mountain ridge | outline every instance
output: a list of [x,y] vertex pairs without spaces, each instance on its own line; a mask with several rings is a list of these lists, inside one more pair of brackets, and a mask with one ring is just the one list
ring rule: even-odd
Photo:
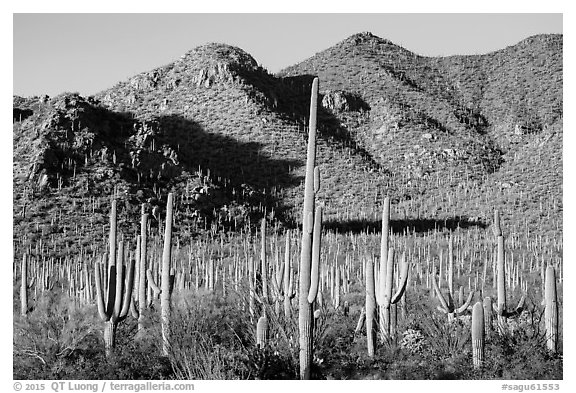
[[[171,190],[183,196],[178,202],[181,229],[194,233],[212,224],[238,228],[272,211],[286,226],[298,222],[311,78],[320,76],[318,161],[322,172],[322,189],[318,198],[325,202],[327,221],[336,222],[376,216],[383,193],[392,195],[397,206],[415,216],[428,209],[431,200],[440,200],[450,194],[459,195],[462,189],[479,190],[505,165],[507,171],[522,170],[513,158],[516,152],[524,157],[543,136],[561,148],[562,116],[562,64],[561,37],[531,36],[516,45],[484,55],[425,58],[370,33],[359,33],[275,75],[266,72],[249,53],[231,45],[211,43],[192,49],[172,63],[138,74],[87,99],[74,94],[28,99],[14,96],[14,199],[15,235],[28,231],[32,238],[42,238],[53,230],[40,206],[50,201],[62,211],[87,202],[85,198],[106,200],[114,190],[124,202],[130,218],[139,215],[138,205],[161,206],[166,193]],[[427,212],[432,218],[477,217],[487,221],[491,208],[463,206],[457,212],[444,202],[443,209]],[[555,173],[542,192],[560,193],[554,220],[561,221],[561,184],[556,184],[561,155],[541,160],[539,170]],[[90,223],[105,222],[104,214]],[[535,217],[532,228],[544,220]]]

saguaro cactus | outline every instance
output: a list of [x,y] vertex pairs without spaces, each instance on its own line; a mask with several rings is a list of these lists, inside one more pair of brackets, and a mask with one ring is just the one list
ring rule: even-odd
[[284,311],[284,315],[286,320],[290,319],[291,313],[291,299],[295,296],[294,285],[294,275],[292,265],[290,259],[290,232],[287,232],[286,237],[285,255],[284,264],[284,268],[283,272],[284,276],[283,281],[283,289]]
[[472,315],[471,335],[472,341],[472,347],[473,365],[475,369],[480,369],[484,360],[484,323],[485,325],[484,316],[484,311],[482,302],[478,302],[473,306]]
[[260,257],[261,267],[261,280],[262,288],[261,299],[264,304],[268,304],[269,299],[268,294],[268,264],[266,250],[266,218],[264,217],[261,222],[261,253]]
[[300,379],[310,379],[313,350],[313,304],[317,296],[319,275],[319,260],[322,211],[320,207],[314,209],[315,201],[314,179],[316,148],[316,121],[318,90],[318,78],[315,78],[312,85],[309,131],[305,183],[303,215],[302,214],[303,226],[299,278],[299,313]]
[[384,200],[382,215],[382,222],[380,256],[380,265],[378,281],[378,287],[376,291],[376,300],[379,306],[379,327],[381,340],[384,342],[391,336],[391,306],[396,304],[402,297],[406,288],[408,275],[408,266],[403,255],[401,266],[401,272],[399,284],[396,292],[393,297],[394,269],[394,250],[389,247],[390,198],[387,195]]
[[358,321],[354,333],[355,335],[360,333],[365,324],[366,313],[365,312],[365,307],[362,307]]
[[367,340],[367,344],[368,356],[374,356],[376,337],[376,323],[375,319],[376,301],[374,271],[374,267],[372,259],[368,258],[365,263],[366,296],[365,307],[365,320]]
[[[386,281],[385,279],[388,266],[387,261],[388,261],[389,239],[390,202],[389,196],[386,196],[384,200],[382,215],[381,242],[380,252],[379,287],[376,293],[378,302],[381,306],[380,314],[385,313],[382,298],[385,291]],[[380,325],[381,336],[385,338],[386,334],[384,325]]]
[[339,268],[337,264],[335,267],[334,286],[334,294],[333,305],[336,310],[339,309],[340,305],[340,286],[341,276]]
[[398,286],[395,293],[393,295],[394,275],[394,249],[389,247],[386,262],[386,272],[385,276],[379,276],[379,283],[380,288],[379,293],[380,297],[379,306],[379,319],[381,338],[382,341],[386,341],[391,335],[391,306],[397,304],[403,295],[404,295],[407,284],[408,272],[408,262],[406,261],[405,254],[402,255],[400,266],[400,278]]
[[21,267],[21,285],[20,290],[21,308],[20,312],[21,316],[26,316],[28,311],[28,288],[31,288],[35,279],[34,277],[29,284],[28,281],[28,269],[27,271],[28,259],[27,254],[24,253],[22,258]]
[[147,266],[146,262],[147,256],[147,231],[148,213],[146,213],[144,204],[142,205],[141,218],[141,229],[140,256],[139,265],[140,263],[138,282],[138,303],[139,309],[138,326],[138,330],[143,330],[143,315],[147,304],[146,299],[146,276]]
[[[104,270],[104,266],[98,263],[95,264],[96,297],[99,316],[105,323],[104,336],[106,356],[110,356],[115,345],[115,336],[117,324],[126,318],[129,311],[132,298],[132,292],[134,276],[134,261],[128,262],[128,269],[125,275],[123,262],[124,246],[121,240],[118,245],[117,255],[117,259],[111,257],[108,270],[108,279],[106,287],[103,287],[101,276]],[[108,294],[106,305],[104,299],[106,293]]]
[[545,321],[546,335],[547,349],[555,353],[557,351],[558,331],[558,309],[556,285],[555,271],[552,266],[548,266],[546,270],[545,289],[545,296],[542,303],[545,305]]
[[149,285],[156,295],[160,294],[161,319],[162,331],[162,352],[164,356],[168,356],[170,351],[170,327],[171,305],[171,296],[174,286],[175,274],[175,270],[171,268],[172,225],[173,219],[173,193],[169,193],[167,200],[165,228],[164,242],[162,260],[161,281],[159,287],[155,281],[152,271],[149,268],[146,272]]
[[163,345],[162,344],[163,353],[166,357],[169,353],[170,347],[170,325],[171,303],[171,257],[172,235],[173,207],[173,193],[169,193],[167,201],[165,227],[164,244],[162,261],[161,284],[161,291],[160,296]]
[[484,313],[484,321],[485,329],[484,327],[485,333],[486,335],[490,335],[490,333],[492,329],[492,324],[493,320],[492,316],[493,308],[492,302],[492,298],[488,296],[484,298],[483,303]]
[[495,211],[495,221],[494,231],[497,236],[497,305],[493,305],[497,314],[499,331],[501,333],[505,330],[507,318],[511,318],[520,315],[523,309],[525,298],[525,294],[523,294],[515,310],[511,311],[507,311],[506,294],[505,258],[504,249],[504,238],[501,230],[499,212]]
[[274,270],[272,276],[273,290],[274,308],[276,315],[281,315],[281,309],[284,293],[283,284],[285,273],[284,275],[285,263],[280,262],[280,258],[279,253],[280,252],[278,242],[276,242],[275,251],[275,257]]
[[257,345],[259,348],[263,348],[266,344],[268,337],[268,328],[269,330],[268,320],[265,314],[265,312],[259,319],[257,323],[257,332],[256,337],[257,341]]
[[460,306],[455,305],[453,296],[454,292],[453,287],[453,263],[454,265],[453,256],[453,240],[451,234],[449,238],[448,267],[448,275],[447,279],[448,285],[448,292],[445,298],[442,294],[439,285],[436,281],[435,277],[432,277],[432,282],[434,290],[441,304],[437,308],[444,313],[446,313],[450,322],[454,320],[454,316],[463,312],[468,308],[472,300],[474,292],[470,292],[465,302],[461,303]]
[[248,267],[248,274],[249,296],[248,304],[251,321],[253,320],[256,314],[256,281],[253,256],[251,256],[247,259]]
[[21,316],[26,316],[28,310],[27,289],[28,284],[27,281],[27,255],[23,254],[21,265],[21,285],[20,290],[21,310],[20,312]]

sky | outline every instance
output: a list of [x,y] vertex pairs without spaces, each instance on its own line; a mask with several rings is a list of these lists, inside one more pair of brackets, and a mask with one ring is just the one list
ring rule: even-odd
[[104,90],[134,75],[172,62],[194,47],[211,42],[220,42],[240,47],[252,55],[256,61],[272,73],[310,57],[355,33],[369,31],[421,55],[434,56],[461,54],[482,54],[512,45],[531,35],[545,33],[563,33],[563,14],[490,14],[474,13],[446,14],[401,13],[331,14],[207,14],[189,13],[185,14],[69,13],[14,13],[13,18],[13,94],[27,96],[47,94],[51,96],[67,91],[88,95]]

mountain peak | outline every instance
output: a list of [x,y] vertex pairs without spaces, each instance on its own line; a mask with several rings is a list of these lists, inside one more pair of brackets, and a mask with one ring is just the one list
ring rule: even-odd
[[217,43],[210,43],[196,47],[182,56],[180,60],[185,62],[190,61],[201,63],[207,65],[213,65],[215,64],[226,65],[232,68],[238,69],[238,68],[250,70],[254,70],[258,68],[258,64],[253,57],[241,48],[225,44]]
[[366,31],[367,32],[362,32],[354,34],[342,41],[342,44],[347,44],[360,45],[368,43],[371,44],[389,44],[387,45],[394,44],[390,41],[382,38],[375,35],[370,32]]

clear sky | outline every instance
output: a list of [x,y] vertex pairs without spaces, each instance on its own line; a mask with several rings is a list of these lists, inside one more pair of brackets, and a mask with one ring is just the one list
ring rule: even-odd
[[369,31],[419,54],[431,56],[459,54],[479,54],[503,48],[534,34],[563,32],[562,14],[346,14],[73,14],[67,13],[41,14],[15,13],[13,17],[13,94],[25,96],[47,94],[52,96],[67,91],[89,95],[105,89],[136,74],[171,62],[192,48],[208,42],[221,42],[241,47],[272,73],[310,57],[355,33]]

